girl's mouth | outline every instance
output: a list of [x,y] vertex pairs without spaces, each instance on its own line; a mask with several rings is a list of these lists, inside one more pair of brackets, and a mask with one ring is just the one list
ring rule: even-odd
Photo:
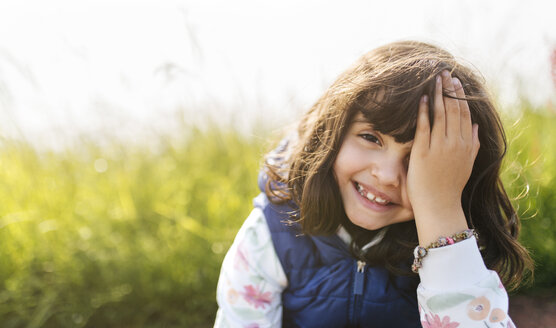
[[374,203],[385,206],[392,204],[388,200],[384,199],[379,196],[377,196],[371,192],[366,190],[363,186],[356,182],[354,182],[355,186],[355,187],[361,196],[365,198]]

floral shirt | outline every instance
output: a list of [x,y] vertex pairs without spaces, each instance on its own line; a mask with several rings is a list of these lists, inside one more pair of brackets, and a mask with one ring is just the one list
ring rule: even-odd
[[[455,244],[431,250],[423,260],[423,266],[419,271],[421,282],[417,290],[421,323],[424,328],[515,327],[507,313],[508,305],[508,296],[496,272],[488,270],[485,266],[477,246],[476,241],[473,237]],[[217,300],[219,305],[214,328],[241,327],[249,328],[281,327],[282,314],[281,293],[288,286],[288,282],[275,251],[263,212],[256,207],[244,223],[237,235],[223,262],[217,289]],[[339,236],[348,243],[346,236],[343,231]]]

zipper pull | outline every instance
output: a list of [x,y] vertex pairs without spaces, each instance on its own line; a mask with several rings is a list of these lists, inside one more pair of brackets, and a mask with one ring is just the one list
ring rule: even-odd
[[357,263],[357,272],[362,273],[363,273],[365,268],[366,262],[358,260]]
[[366,262],[358,260],[357,263],[357,270],[355,275],[354,286],[354,294],[357,295],[362,295],[363,293],[364,286],[365,270]]

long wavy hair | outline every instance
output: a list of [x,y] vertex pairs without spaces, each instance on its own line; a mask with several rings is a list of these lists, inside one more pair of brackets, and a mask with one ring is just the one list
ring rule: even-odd
[[[502,124],[490,96],[485,88],[483,78],[472,68],[457,60],[448,52],[434,45],[415,41],[403,41],[388,44],[375,49],[364,55],[335,81],[300,120],[295,137],[289,138],[287,147],[268,154],[263,167],[268,177],[265,192],[273,203],[292,203],[296,205],[290,218],[300,224],[304,233],[311,235],[328,235],[336,233],[341,225],[352,235],[351,249],[354,256],[361,258],[373,265],[384,265],[391,273],[400,274],[400,264],[410,261],[413,249],[418,243],[415,221],[399,223],[384,228],[383,237],[370,251],[362,252],[361,248],[375,237],[380,231],[370,231],[354,225],[346,216],[333,170],[333,166],[347,130],[356,114],[361,112],[380,133],[393,136],[397,142],[404,143],[414,139],[419,100],[423,94],[428,94],[430,99],[434,99],[435,76],[447,69],[462,82],[473,122],[479,125],[480,148],[470,177],[463,191],[462,204],[468,225],[478,232],[480,249],[487,267],[498,272],[506,287],[513,290],[534,267],[527,251],[518,241],[520,222],[500,179],[500,167],[506,151],[506,140]],[[432,101],[430,102],[430,119],[433,125]]]

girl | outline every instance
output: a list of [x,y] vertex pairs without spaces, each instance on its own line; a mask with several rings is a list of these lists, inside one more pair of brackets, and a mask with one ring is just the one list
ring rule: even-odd
[[409,41],[387,44],[366,54],[333,84],[301,120],[297,131],[267,156],[259,183],[262,192],[255,200],[255,208],[242,227],[224,260],[217,290],[218,312],[214,327],[515,327],[507,313],[508,297],[501,282],[514,289],[533,265],[527,252],[518,242],[519,221],[499,178],[499,170],[506,146],[502,125],[482,82],[474,71],[458,62],[451,54],[431,44]]

